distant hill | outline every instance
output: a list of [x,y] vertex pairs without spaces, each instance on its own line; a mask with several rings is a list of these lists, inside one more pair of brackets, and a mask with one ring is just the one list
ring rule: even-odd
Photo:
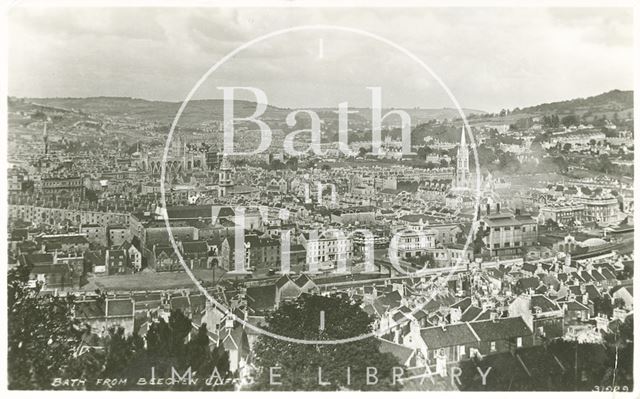
[[[175,116],[181,104],[177,102],[153,101],[143,99],[124,97],[91,97],[87,98],[24,98],[25,102],[62,111],[112,118],[127,118],[164,123],[170,123]],[[181,118],[181,124],[186,125],[197,125],[206,121],[221,120],[223,116],[223,100],[217,99],[191,100]],[[402,109],[407,112],[415,123],[419,123],[432,119],[440,120],[458,118],[459,114],[457,110],[452,108],[431,109],[423,108]],[[269,106],[261,118],[265,120],[276,120],[284,123],[286,117],[293,109]],[[256,104],[249,101],[235,100],[235,113],[239,116],[250,116],[255,109]],[[352,108],[349,117],[355,120],[367,121],[371,120],[371,110],[366,108]],[[318,113],[325,122],[330,122],[338,118],[336,109],[324,108],[310,108]],[[464,109],[465,115],[476,114],[483,114],[483,111]],[[391,109],[384,109],[383,113],[387,112]]]
[[[87,98],[25,98],[24,101],[36,105],[83,114],[88,114],[103,118],[112,118],[116,119],[125,118],[164,123],[170,123],[175,116],[181,104],[177,102],[153,101],[138,98],[120,97],[91,97]],[[197,124],[207,121],[222,119],[223,113],[223,100],[192,100],[185,109],[181,120],[184,125]],[[252,114],[257,104],[248,101],[236,100],[234,103],[236,116],[248,116]],[[265,119],[279,118],[283,120],[289,110],[268,106],[264,115]]]
[[588,113],[591,114],[600,114],[616,112],[624,112],[633,109],[633,91],[613,90],[602,94],[590,97],[542,104],[524,108],[514,111],[514,113],[533,114],[544,114],[542,115],[556,114],[560,115],[569,114],[583,115]]

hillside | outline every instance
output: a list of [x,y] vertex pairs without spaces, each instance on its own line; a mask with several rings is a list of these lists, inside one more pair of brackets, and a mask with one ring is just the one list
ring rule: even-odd
[[[91,97],[89,98],[26,98],[25,101],[34,105],[81,114],[87,114],[102,118],[122,119],[122,118],[149,122],[170,123],[175,116],[181,104],[177,102],[153,101],[143,99],[123,97]],[[222,119],[223,111],[223,100],[191,100],[184,112],[182,122],[186,124],[199,124],[206,121]],[[256,104],[248,101],[235,100],[235,114],[243,116],[252,114]],[[289,110],[268,106],[264,115],[264,119],[284,119]]]
[[617,112],[624,112],[633,109],[633,91],[613,90],[602,94],[590,97],[542,104],[524,108],[514,111],[515,114],[534,114],[543,115],[556,114],[560,115],[573,114],[579,115],[592,114],[601,114]]
[[[83,115],[91,115],[101,118],[111,118],[115,119],[124,118],[152,122],[171,123],[181,104],[177,102],[153,101],[135,98],[121,97],[91,97],[89,98],[24,98],[25,102],[61,112],[68,112]],[[198,125],[206,121],[221,120],[223,116],[223,100],[217,99],[191,100],[181,118],[182,125]],[[459,116],[458,110],[450,108],[435,109],[417,108],[405,109],[416,123],[432,119],[452,119]],[[284,123],[286,116],[292,109],[269,106],[261,119],[268,120],[276,120]],[[237,116],[247,116],[253,114],[256,104],[248,101],[235,100],[235,111]],[[366,122],[371,120],[371,111],[366,108],[353,108],[349,117],[356,121]],[[326,122],[336,121],[338,116],[335,109],[325,108],[312,108]],[[464,112],[468,115],[473,113],[480,114],[485,112],[476,110],[465,109]],[[391,109],[384,109],[383,113],[387,112]]]

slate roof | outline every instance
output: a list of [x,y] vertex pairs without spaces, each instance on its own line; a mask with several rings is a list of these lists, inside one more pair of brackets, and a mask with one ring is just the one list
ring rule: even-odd
[[469,324],[481,341],[494,341],[510,339],[511,338],[527,336],[532,334],[532,332],[521,317],[512,317],[510,318],[504,318],[485,321],[480,321],[470,322]]
[[601,295],[598,289],[592,284],[589,284],[585,286],[587,294],[588,294],[590,299],[596,298],[600,298],[602,296]]
[[194,253],[207,253],[208,251],[208,247],[206,242],[204,241],[183,241],[182,244],[183,251],[185,254]]
[[37,264],[44,264],[53,263],[53,255],[51,254],[37,253],[33,254],[29,254],[23,256],[27,265],[32,266],[36,265]]
[[399,307],[401,303],[401,298],[402,300],[400,293],[397,291],[393,291],[379,297],[377,300],[379,303],[385,306],[389,306],[391,308],[395,308]]
[[167,207],[166,211],[169,219],[186,219],[211,218],[212,213],[212,209],[211,205],[195,206],[181,206]]
[[592,270],[591,271],[591,275],[592,277],[596,282],[600,282],[606,280],[606,279],[598,270],[594,269]]
[[557,304],[544,295],[533,295],[531,298],[531,308],[540,307],[542,312],[547,312],[560,310]]
[[379,343],[379,351],[382,353],[389,353],[398,359],[401,364],[405,364],[411,357],[414,354],[415,350],[411,348],[383,339],[378,339]]
[[573,301],[561,302],[559,302],[559,305],[562,306],[566,305],[568,311],[582,311],[589,310],[589,307],[581,303],[574,300]]
[[434,327],[424,328],[420,330],[420,334],[425,343],[430,350],[434,349],[450,347],[465,344],[474,343],[479,342],[474,332],[467,323],[461,323],[459,324],[454,324],[443,327]]
[[284,275],[277,280],[276,279],[275,286],[279,289],[280,289],[288,283],[293,281],[291,279],[288,275]]
[[313,282],[312,281],[306,274],[301,274],[295,281],[296,285],[297,285],[300,287],[302,287],[309,282]]
[[256,312],[271,310],[275,306],[276,292],[276,286],[272,284],[270,285],[262,286],[258,286],[248,287],[246,293],[247,299],[247,303],[250,308]]
[[471,306],[466,309],[461,316],[461,321],[465,322],[474,320],[482,313],[482,309],[478,307],[474,306]]
[[469,306],[471,306],[472,302],[470,297],[466,297],[461,300],[451,305],[452,308],[460,308],[463,313]]

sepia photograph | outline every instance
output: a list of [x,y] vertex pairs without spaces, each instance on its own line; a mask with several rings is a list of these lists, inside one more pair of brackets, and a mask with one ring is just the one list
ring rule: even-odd
[[0,380],[7,397],[45,391],[119,392],[130,391],[220,391],[224,395],[268,391],[383,391],[509,397],[517,392],[634,397],[634,74],[638,69],[637,2],[546,3],[503,1],[498,4],[392,1],[321,3],[298,1],[239,2],[107,1],[22,1],[4,6],[3,58],[2,153],[7,180],[2,182],[6,291]]

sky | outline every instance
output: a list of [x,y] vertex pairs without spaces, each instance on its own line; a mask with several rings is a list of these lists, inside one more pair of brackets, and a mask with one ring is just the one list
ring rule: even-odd
[[[431,69],[433,75],[410,57],[388,44],[359,33],[326,29],[289,32],[262,40],[239,52],[215,70],[196,92],[194,98],[221,98],[223,86],[255,87],[264,92],[270,105],[285,107],[335,107],[342,102],[359,107],[371,106],[370,87],[381,87],[384,107],[454,107],[454,102],[438,80],[442,82],[463,108],[494,112],[499,110],[599,94],[614,89],[628,90],[633,88],[633,11],[628,8],[307,8],[55,8],[15,7],[9,13],[8,74],[10,95],[21,97],[71,97],[122,96],[156,100],[183,101],[195,84],[211,67],[236,48],[252,40],[275,31],[302,25],[333,25],[366,31],[397,44],[421,60]],[[252,92],[242,89],[238,98],[254,100]]]

